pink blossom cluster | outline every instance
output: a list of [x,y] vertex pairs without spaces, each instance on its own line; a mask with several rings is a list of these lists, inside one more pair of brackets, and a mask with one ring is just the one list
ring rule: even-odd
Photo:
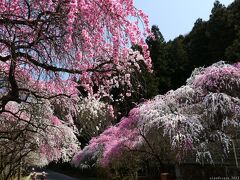
[[204,69],[196,69],[192,77],[188,79],[188,82],[192,84],[196,87],[200,87],[207,91],[216,92],[225,92],[225,93],[239,89],[240,85],[240,70],[239,63],[234,65],[225,64],[224,62],[219,62],[211,66]]
[[94,137],[85,148],[78,153],[77,153],[73,159],[73,163],[76,167],[80,165],[78,164],[85,163],[86,157],[89,156],[93,156],[97,154],[98,154],[99,157],[98,161],[101,165],[106,166],[108,166],[114,158],[116,158],[119,156],[126,150],[132,149],[137,145],[141,138],[138,133],[138,129],[136,129],[137,119],[138,121],[139,115],[139,108],[135,108],[130,111],[130,112],[128,117],[123,117],[121,121],[121,122],[114,126],[112,126],[107,129],[98,137]]
[[[12,1],[4,0],[0,3],[1,30],[0,35],[4,39],[0,41],[1,56],[6,57],[10,57],[14,55],[17,67],[23,78],[28,78],[36,88],[43,89],[47,89],[54,94],[67,92],[68,95],[76,93],[76,82],[92,95],[95,93],[92,89],[94,85],[99,87],[97,96],[101,96],[109,93],[111,88],[116,84],[122,82],[131,87],[130,79],[123,80],[125,73],[130,74],[133,69],[139,69],[138,59],[133,56],[129,46],[137,44],[143,47],[143,57],[140,59],[145,62],[150,71],[151,67],[151,61],[149,51],[144,39],[150,34],[148,17],[141,10],[137,10],[133,4],[133,0],[96,0],[92,1],[82,0],[70,0],[66,1],[56,0],[46,0],[42,1],[34,0],[30,2],[23,0],[16,0]],[[12,52],[8,45],[15,37],[16,41],[12,43],[16,46],[16,52]],[[9,71],[11,58],[5,61],[5,71]],[[112,83],[111,77],[115,77]]]

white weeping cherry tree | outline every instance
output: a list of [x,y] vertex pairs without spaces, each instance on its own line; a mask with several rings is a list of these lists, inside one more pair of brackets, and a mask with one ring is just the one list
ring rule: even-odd
[[107,129],[97,137],[93,138],[88,145],[75,156],[73,163],[77,166],[86,165],[87,161],[95,160],[98,165],[114,167],[114,164],[121,163],[127,153],[136,154],[140,153],[145,155],[152,156],[155,161],[159,161],[159,166],[163,165],[166,159],[176,162],[184,162],[190,156],[195,157],[196,162],[203,163],[207,162],[212,163],[226,159],[232,146],[237,133],[240,129],[240,63],[231,65],[223,62],[219,62],[206,68],[199,68],[195,70],[187,81],[186,85],[179,88],[180,89],[170,91],[164,95],[160,95],[139,105],[131,111],[128,117],[123,117],[120,123]]

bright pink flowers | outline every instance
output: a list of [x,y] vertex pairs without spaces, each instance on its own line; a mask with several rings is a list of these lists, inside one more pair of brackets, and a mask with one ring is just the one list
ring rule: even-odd
[[[19,81],[20,77],[29,79],[28,85],[31,89],[45,88],[54,94],[65,94],[69,95],[76,94],[76,86],[82,86],[90,95],[105,96],[109,94],[112,87],[118,82],[122,82],[131,87],[129,76],[127,80],[122,81],[124,74],[131,74],[135,67],[139,67],[138,63],[139,59],[135,58],[131,50],[129,49],[132,44],[137,44],[143,47],[144,58],[140,59],[146,63],[149,69],[151,68],[151,63],[147,46],[144,40],[148,34],[149,30],[147,16],[142,12],[133,7],[133,0],[112,0],[104,1],[100,0],[94,1],[79,0],[59,1],[46,0],[42,1],[34,0],[30,2],[22,0],[17,0],[11,1],[3,0],[0,4],[0,38],[1,59],[4,59],[0,66],[5,66],[4,70],[7,76],[10,70],[14,72],[13,81],[17,82],[17,86],[21,86]],[[143,34],[138,26],[142,25],[138,19],[143,19],[144,25],[144,31]],[[93,92],[92,88],[95,84],[98,89]],[[11,50],[9,43],[13,45],[15,50]],[[110,82],[113,77],[117,77],[114,82]],[[18,91],[16,87],[13,91]],[[22,89],[23,93],[27,91]],[[15,97],[16,102],[18,97]]]

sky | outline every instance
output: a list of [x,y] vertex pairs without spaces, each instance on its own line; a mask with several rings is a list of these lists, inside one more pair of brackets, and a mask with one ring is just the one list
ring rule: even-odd
[[[171,40],[180,35],[180,34],[184,35],[190,32],[195,22],[198,18],[202,18],[204,20],[208,20],[211,13],[211,10],[215,1],[216,0],[134,0],[135,5],[138,9],[142,9],[149,17],[150,25],[158,25],[158,26],[166,41]],[[219,0],[223,5],[227,6],[233,2],[233,0]]]

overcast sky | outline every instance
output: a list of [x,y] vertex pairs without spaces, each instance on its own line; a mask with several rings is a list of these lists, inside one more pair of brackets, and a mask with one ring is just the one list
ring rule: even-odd
[[[204,20],[208,20],[215,0],[135,0],[135,6],[139,9],[141,9],[148,14],[150,21],[151,25],[157,24],[166,41],[174,38],[181,34],[186,34],[191,31],[195,21],[199,18],[201,18]],[[226,6],[230,4],[234,0],[220,0],[220,2]]]

